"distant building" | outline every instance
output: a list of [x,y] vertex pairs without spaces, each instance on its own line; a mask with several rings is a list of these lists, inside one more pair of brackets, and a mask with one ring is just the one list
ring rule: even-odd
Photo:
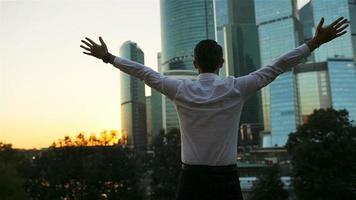
[[356,4],[354,0],[330,0],[326,5],[320,0],[312,0],[299,11],[300,18],[304,29],[305,40],[310,39],[314,33],[317,26],[322,16],[325,20],[324,24],[329,24],[334,20],[342,16],[350,20],[350,28],[347,28],[348,33],[324,45],[319,49],[314,52],[312,57],[308,59],[307,64],[299,66],[297,71],[298,83],[298,88],[302,120],[304,123],[308,114],[311,114],[313,109],[332,107],[335,109],[347,109],[351,119],[356,120],[356,66],[355,68],[356,59],[355,55],[356,49],[355,39],[356,27]]
[[[258,28],[261,62],[261,67],[268,65],[276,58],[300,45],[302,37],[301,34],[301,25],[297,18],[297,8],[295,0],[290,0],[270,1],[267,3],[263,0],[255,0],[256,21]],[[284,146],[288,138],[288,133],[295,131],[300,121],[298,106],[298,101],[296,83],[296,78],[293,72],[289,71],[282,74],[268,86],[262,89],[262,95],[263,115],[265,131],[271,131],[271,140],[273,146]]]
[[284,189],[291,193],[293,189],[291,175],[292,177],[292,167],[289,156],[285,148],[257,148],[246,152],[238,153],[238,159],[237,164],[239,168],[240,181],[241,189],[244,199],[248,199],[252,194],[254,185],[258,179],[259,176],[263,175],[265,169],[274,165],[278,165],[280,172],[281,180],[284,184]]
[[[164,98],[164,96],[160,93],[154,89],[151,89],[151,129],[150,129],[152,140],[156,137],[163,128],[162,115],[162,98]],[[160,62],[161,58],[161,53],[157,53],[158,72],[162,73]]]
[[147,131],[146,129],[147,135],[147,144],[149,147],[152,143],[152,104],[152,96],[146,96],[146,125]]
[[299,108],[301,120],[302,123],[306,123],[308,120],[308,116],[313,113],[314,109],[323,108],[327,108],[331,107],[332,103],[331,99],[330,82],[329,76],[327,68],[327,63],[323,62],[324,63],[314,63],[302,64],[297,67],[294,71],[296,73],[297,81]]
[[[310,2],[313,14],[314,30],[323,16],[325,20],[323,24],[329,24],[333,21],[342,16],[352,21],[355,14],[351,15],[350,11],[354,10],[355,1],[345,0],[329,0],[326,4],[324,0],[313,0]],[[319,49],[315,53],[315,62],[323,62],[329,59],[336,59],[340,58],[347,59],[353,59],[356,48],[353,44],[352,39],[352,32],[350,27],[347,28],[347,33],[341,37],[334,40],[324,45]],[[355,22],[351,22],[351,27],[355,25]]]
[[[225,63],[226,75],[237,77],[246,75],[259,69],[261,65],[260,60],[258,33],[256,22],[254,1],[246,0],[227,0],[228,6],[228,23],[223,26]],[[246,123],[253,124],[262,124],[262,109],[261,94],[258,90],[256,94],[252,95],[244,105],[240,120],[240,124]]]
[[193,54],[195,45],[200,41],[204,39],[215,39],[214,23],[213,0],[168,0],[160,0],[161,20],[161,29],[162,51],[162,67],[163,71],[172,70],[191,70],[195,71],[193,64]]
[[[224,53],[224,57],[225,55],[225,39],[223,39],[227,36],[224,36],[224,28],[229,22],[229,14],[228,1],[230,0],[215,0],[213,2],[214,10],[214,14],[215,34],[215,39],[219,45],[223,47]],[[227,76],[226,71],[225,63],[224,63],[222,68],[220,70],[219,75],[221,78],[225,78]],[[226,62],[227,59],[225,57],[225,62]]]
[[[160,59],[161,71],[164,75],[174,78],[195,78],[197,74],[193,64],[194,56],[194,48],[199,41],[206,39],[215,39],[213,0],[178,0],[160,0],[161,22],[161,30],[162,50]],[[171,100],[164,96],[162,97],[162,118],[163,128],[167,130],[171,128],[179,128],[179,122],[174,104]]]
[[[146,104],[144,83],[139,79],[122,72],[120,72],[121,106],[121,122],[122,132],[128,136],[128,145],[130,148],[134,148],[138,150],[146,150],[147,139],[146,118]],[[130,41],[125,41],[120,48],[120,56],[143,64],[144,62],[144,54],[137,44]]]

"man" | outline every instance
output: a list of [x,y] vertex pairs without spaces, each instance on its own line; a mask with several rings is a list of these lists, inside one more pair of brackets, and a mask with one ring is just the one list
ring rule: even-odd
[[244,102],[254,93],[271,82],[279,75],[295,66],[321,45],[345,34],[348,26],[347,19],[340,17],[328,26],[323,27],[324,17],[320,21],[313,39],[274,60],[272,64],[244,76],[235,78],[230,76],[223,80],[217,75],[224,61],[221,47],[214,40],[204,40],[198,43],[194,50],[194,65],[198,72],[197,80],[179,80],[164,76],[139,63],[115,56],[109,53],[106,45],[100,36],[100,46],[88,38],[82,41],[85,45],[80,46],[87,51],[82,53],[101,59],[106,63],[110,63],[122,71],[143,80],[149,86],[157,90],[171,99],[175,104],[179,119],[180,125],[182,147],[181,151],[182,159],[182,171],[179,178],[180,182],[177,191],[177,199],[242,199],[241,191],[236,163],[238,123]]

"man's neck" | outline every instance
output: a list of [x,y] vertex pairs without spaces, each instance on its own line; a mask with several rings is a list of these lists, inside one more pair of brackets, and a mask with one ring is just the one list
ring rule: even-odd
[[217,75],[219,75],[219,69],[213,72],[201,72],[199,69],[198,74],[199,76],[199,74],[208,73],[213,73]]

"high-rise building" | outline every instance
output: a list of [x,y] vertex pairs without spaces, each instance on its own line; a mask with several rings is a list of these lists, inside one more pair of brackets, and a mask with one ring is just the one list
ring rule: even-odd
[[308,121],[308,116],[313,113],[314,109],[323,108],[327,108],[331,107],[331,96],[329,76],[327,68],[327,62],[323,62],[321,63],[312,63],[302,64],[295,68],[294,72],[296,73],[297,81],[298,95],[300,116],[301,118],[301,123],[304,123]]
[[[224,47],[225,61],[226,75],[237,77],[246,75],[260,68],[260,58],[258,38],[258,32],[256,22],[254,1],[246,0],[227,0],[228,6],[228,24],[224,25],[223,29],[224,37]],[[259,91],[255,95],[251,96],[245,104],[241,115],[240,124],[249,123],[254,124],[258,124],[262,123],[262,114],[261,95]]]
[[[310,39],[316,28],[322,16],[325,20],[324,24],[328,24],[341,16],[350,20],[350,28],[347,28],[348,33],[324,45],[320,48],[313,52],[313,56],[308,60],[308,64],[300,66],[302,72],[306,69],[310,72],[298,74],[298,85],[308,85],[308,87],[299,87],[300,108],[302,108],[303,121],[305,121],[305,116],[311,113],[311,108],[315,109],[328,107],[332,107],[336,109],[347,109],[351,119],[356,120],[356,70],[354,62],[356,61],[355,53],[356,51],[356,46],[354,43],[354,35],[356,27],[355,0],[329,0],[327,4],[320,0],[312,0],[299,11],[300,18],[303,25],[305,40]],[[320,88],[319,95],[311,94],[307,91],[313,88]],[[309,97],[314,96],[313,101],[305,101],[305,94],[309,94]],[[322,72],[320,66],[323,66]],[[318,98],[320,101],[318,104]],[[303,109],[309,107],[309,109]]]
[[353,50],[354,56],[353,55],[355,64],[356,62],[356,0],[349,0],[349,9],[351,24],[351,32],[353,44],[354,52]]
[[172,70],[191,70],[195,71],[193,64],[193,51],[195,46],[200,40],[207,39],[215,39],[214,27],[213,0],[193,0],[195,1],[187,0],[160,0],[161,19],[162,63],[163,71]]
[[[152,138],[153,139],[156,137],[163,128],[162,115],[162,101],[163,95],[157,91],[153,89],[151,89],[151,130],[150,130]],[[162,73],[161,70],[160,60],[161,58],[161,53],[157,53],[158,72]]]
[[[348,19],[352,20],[349,7],[349,0],[329,0],[326,4],[324,0],[312,0],[311,5],[313,13],[314,30],[323,16],[325,20],[323,24],[329,24],[338,18],[342,16]],[[318,49],[315,53],[315,62],[323,62],[329,59],[340,58],[353,59],[355,47],[353,47],[352,38],[350,28],[347,28],[347,33],[341,37],[334,40],[328,43],[323,45],[322,48]]]
[[[256,70],[260,67],[260,57],[258,39],[258,33],[256,21],[254,1],[248,0],[214,0],[214,14],[216,37],[216,41],[222,46],[225,61],[223,66],[220,71],[220,77],[232,76],[237,77],[246,75]],[[259,133],[263,127],[262,118],[262,109],[261,94],[260,91],[249,98],[244,105],[240,120],[240,126],[238,140],[238,146],[242,148],[246,146],[259,145]]]
[[[128,139],[128,146],[135,149],[140,150],[145,150],[146,148],[147,137],[146,120],[146,107],[145,90],[144,83],[139,79],[122,72],[120,72],[121,106],[121,122],[122,132],[127,135]],[[120,48],[120,56],[124,58],[132,60],[144,64],[144,52],[140,49],[136,43],[129,41],[125,41]]]
[[[300,30],[300,24],[297,18],[297,8],[295,0],[290,0],[268,1],[268,3],[264,0],[255,0],[255,7],[256,21],[258,28],[260,50],[261,62],[261,66],[265,66],[271,63],[273,59],[291,50],[300,45],[301,33],[297,31]],[[299,116],[297,91],[296,86],[296,80],[294,72],[290,71],[282,74],[268,86],[262,89],[262,95],[263,115],[265,130],[271,131],[272,135],[271,139],[273,146],[284,146],[287,140],[289,133],[295,131],[300,119]]]
[[150,96],[146,96],[146,125],[147,131],[146,129],[147,137],[147,144],[149,147],[152,143],[152,104],[152,95]]
[[[173,78],[195,78],[196,74],[197,74],[193,64],[194,56],[194,46],[200,41],[206,39],[214,39],[215,37],[214,23],[213,0],[178,0],[160,0],[161,22],[161,36],[162,44],[161,63],[162,73]],[[162,114],[163,128],[167,129],[175,127],[179,127],[179,122],[173,102],[169,99],[163,96],[162,101]]]
[[[228,10],[229,12],[228,4],[228,0],[215,0],[213,2],[214,10],[214,14],[215,34],[215,39],[220,46],[222,46],[223,50],[225,51],[225,42],[224,38],[227,36],[224,36],[224,26],[228,24],[229,22],[229,15]],[[226,73],[225,62],[220,70],[219,75],[221,78],[225,78],[227,76]],[[224,57],[226,54],[224,51]],[[226,57],[225,60],[227,60]]]
[[355,120],[356,122],[356,67],[352,59],[328,59],[328,73],[330,81],[330,85],[332,104],[333,109],[347,109],[349,113],[350,119]]

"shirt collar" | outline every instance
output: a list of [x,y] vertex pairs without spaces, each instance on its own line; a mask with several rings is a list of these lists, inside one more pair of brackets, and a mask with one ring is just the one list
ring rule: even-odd
[[218,79],[220,78],[219,75],[218,75],[214,73],[200,73],[197,77],[198,80],[207,79]]

